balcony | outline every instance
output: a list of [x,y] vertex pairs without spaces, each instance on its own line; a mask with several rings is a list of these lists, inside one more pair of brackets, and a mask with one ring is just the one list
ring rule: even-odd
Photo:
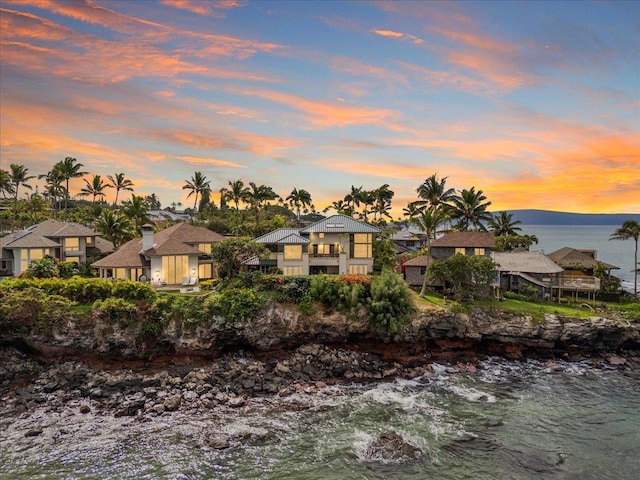
[[585,291],[599,291],[601,286],[599,278],[591,276],[576,276],[570,277],[561,277],[555,285],[553,286],[564,290]]

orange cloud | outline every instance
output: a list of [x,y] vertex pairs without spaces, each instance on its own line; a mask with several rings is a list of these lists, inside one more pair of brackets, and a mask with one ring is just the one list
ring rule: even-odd
[[403,75],[397,72],[378,66],[365,63],[353,58],[343,57],[336,57],[331,60],[331,68],[336,71],[354,76],[368,76],[378,78],[392,83],[392,85],[408,85],[407,78]]
[[244,165],[241,165],[230,161],[213,158],[202,157],[186,156],[178,156],[177,159],[184,161],[190,164],[199,165],[220,166],[224,167],[241,168],[248,168]]
[[244,3],[234,0],[211,0],[204,2],[201,0],[162,0],[162,4],[170,6],[178,9],[182,9],[199,15],[221,18],[225,18],[224,10],[244,6]]
[[394,111],[387,109],[375,109],[363,107],[350,107],[341,102],[337,104],[325,103],[308,100],[304,98],[271,90],[247,90],[229,89],[230,91],[244,95],[257,97],[284,105],[288,107],[302,112],[308,116],[311,124],[321,127],[326,127],[367,124],[386,124],[389,119],[397,115]]
[[400,39],[406,39],[417,45],[423,44],[424,42],[422,39],[414,35],[390,30],[380,29],[375,29],[371,31],[377,35],[389,38]]

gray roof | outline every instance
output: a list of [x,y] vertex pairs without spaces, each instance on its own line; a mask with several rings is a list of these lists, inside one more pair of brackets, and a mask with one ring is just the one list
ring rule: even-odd
[[498,266],[499,271],[505,272],[520,273],[552,274],[562,272],[563,268],[558,265],[541,251],[538,250],[534,251],[502,252],[492,252],[492,257],[494,261]]
[[23,230],[8,235],[0,240],[0,246],[5,249],[24,248],[53,248],[60,247],[59,243],[28,230]]
[[292,235],[298,235],[300,230],[301,229],[295,228],[281,228],[268,233],[254,239],[254,241],[258,243],[269,244],[275,244],[280,243],[284,239]]
[[341,215],[337,214],[319,221],[300,230],[300,234],[317,233],[381,233],[380,229],[364,222],[359,221],[345,215]]
[[48,220],[32,226],[27,229],[28,230],[44,237],[52,238],[75,237],[94,237],[98,234],[90,228],[80,224],[72,222],[62,222],[52,219],[48,219]]

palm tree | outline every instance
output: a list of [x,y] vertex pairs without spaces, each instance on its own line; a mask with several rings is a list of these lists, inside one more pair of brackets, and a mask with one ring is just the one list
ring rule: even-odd
[[638,267],[637,269],[638,261],[638,241],[640,237],[640,223],[635,220],[627,220],[610,236],[610,240],[626,240],[631,238],[635,241],[634,260],[634,271],[634,295],[637,295],[638,291],[637,287]]
[[130,220],[133,225],[136,232],[139,232],[141,226],[149,221],[147,216],[149,208],[149,204],[143,197],[132,194],[131,200],[126,200],[122,202],[123,212]]
[[312,200],[311,196],[309,192],[303,189],[298,189],[294,187],[290,194],[286,198],[292,208],[296,211],[297,219],[298,223],[300,223],[301,214],[301,210],[306,208],[312,205]]
[[7,194],[13,195],[13,184],[11,180],[11,175],[8,170],[0,169],[0,193],[2,193],[3,198],[7,199]]
[[119,191],[133,191],[134,185],[132,181],[126,178],[124,173],[120,172],[115,174],[114,176],[108,175],[107,177],[110,182],[112,187],[116,189],[116,193],[114,201],[113,206],[117,205],[119,195]]
[[449,203],[455,197],[455,190],[452,188],[446,188],[446,181],[448,177],[444,177],[441,179],[437,179],[437,174],[434,174],[426,179],[416,190],[419,196],[422,200],[415,202],[418,206],[425,205],[436,206]]
[[262,205],[267,205],[269,201],[276,200],[278,196],[271,187],[263,185],[258,186],[254,182],[250,182],[249,184],[251,188],[249,189],[245,200],[250,204],[252,209],[254,209],[256,218],[256,224],[259,224],[259,211]]
[[37,177],[32,175],[28,175],[28,168],[23,165],[11,164],[9,174],[12,187],[14,195],[14,219],[17,214],[17,210],[19,187],[23,186],[31,191],[32,187],[28,182]]
[[96,220],[95,225],[96,230],[101,234],[101,236],[113,243],[116,249],[126,241],[134,237],[133,227],[129,218],[119,213],[112,210],[104,209]]
[[352,184],[351,188],[351,192],[344,197],[344,200],[354,214],[356,213],[358,207],[360,206],[362,199],[363,186],[355,187]]
[[197,170],[194,175],[191,179],[186,181],[182,188],[184,190],[188,190],[190,191],[186,198],[188,198],[195,194],[194,206],[193,209],[196,210],[199,195],[203,193],[206,190],[210,191],[210,181],[206,180],[206,176]]
[[503,211],[495,215],[489,220],[488,224],[495,236],[501,236],[518,235],[518,232],[522,230],[522,229],[516,225],[522,224],[520,220],[512,221],[513,214],[509,214],[505,211]]
[[84,165],[80,163],[78,163],[76,159],[71,157],[66,157],[65,159],[57,163],[53,168],[58,168],[60,173],[65,181],[65,200],[64,215],[65,221],[68,217],[68,201],[70,196],[69,187],[69,182],[71,178],[79,178],[88,173],[80,170]]
[[90,183],[87,179],[83,179],[85,183],[85,187],[81,188],[80,195],[85,196],[92,196],[92,204],[95,203],[96,197],[104,199],[105,195],[105,188],[112,188],[112,185],[108,184],[105,184],[103,180],[100,175],[94,175]]
[[331,209],[335,209],[336,213],[348,216],[352,216],[354,212],[352,207],[344,200],[339,200],[331,203],[328,207],[323,210],[324,213],[328,212]]
[[491,202],[483,202],[487,199],[483,194],[482,190],[475,191],[475,186],[469,189],[465,189],[460,192],[460,195],[456,195],[451,198],[450,216],[457,221],[456,228],[462,231],[467,231],[473,226],[482,231],[487,231],[486,227],[482,222],[488,222],[493,216],[486,210],[491,204]]
[[65,191],[62,185],[64,178],[58,164],[56,164],[50,171],[45,174],[37,176],[40,179],[45,179],[45,197],[48,198],[53,209],[60,209],[60,200],[63,196]]
[[246,201],[249,191],[248,187],[245,187],[244,182],[240,179],[233,181],[229,180],[228,182],[229,188],[223,188],[221,191],[221,196],[226,200],[234,203],[236,212],[239,212],[239,206],[240,202]]
[[448,209],[442,204],[437,205],[431,205],[425,208],[416,216],[410,218],[410,222],[422,230],[425,234],[427,242],[426,249],[427,263],[420,296],[425,296],[428,283],[428,277],[427,272],[430,260],[430,242],[436,238],[437,234],[442,232],[440,227],[449,220]]
[[391,202],[395,192],[391,191],[388,184],[384,184],[373,191],[372,194],[374,202],[372,211],[374,214],[374,221],[377,217],[381,220],[383,216],[390,218],[392,217],[389,212],[391,208]]

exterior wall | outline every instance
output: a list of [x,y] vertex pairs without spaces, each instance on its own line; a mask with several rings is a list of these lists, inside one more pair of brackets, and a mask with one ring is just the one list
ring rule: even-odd
[[[440,260],[444,260],[452,256],[456,253],[456,247],[431,247],[431,256],[436,259]],[[475,255],[476,247],[465,247],[465,256],[471,256]],[[483,256],[490,257],[491,249],[487,248],[483,248],[484,252]]]
[[413,266],[407,266],[405,270],[405,279],[408,285],[413,286],[422,286],[424,281],[424,273],[422,273],[427,267]]

